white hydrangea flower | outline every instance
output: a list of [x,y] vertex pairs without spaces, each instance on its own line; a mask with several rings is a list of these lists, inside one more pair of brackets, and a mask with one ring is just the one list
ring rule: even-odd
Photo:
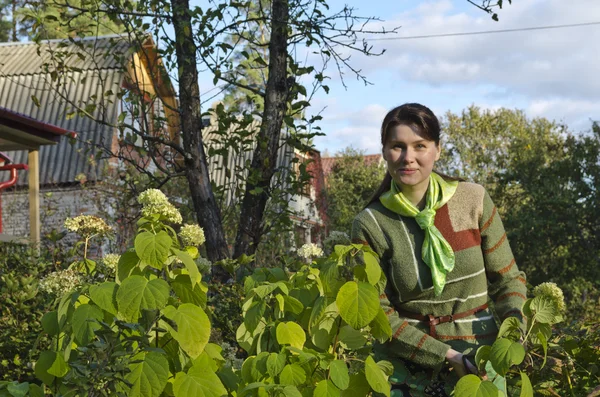
[[222,342],[220,346],[221,346],[222,350],[221,354],[225,361],[225,365],[232,368],[236,370],[241,370],[242,365],[244,360],[239,358],[237,358],[236,354],[237,348],[233,346],[226,342]]
[[205,241],[205,237],[203,229],[199,225],[191,224],[187,224],[180,228],[179,236],[184,246],[201,246]]
[[332,248],[336,245],[347,245],[351,243],[350,237],[347,233],[339,231],[332,231],[329,235],[324,241],[323,243],[325,246],[332,247]]
[[155,214],[161,215],[168,221],[177,224],[182,224],[182,217],[178,210],[170,203],[164,193],[157,189],[148,189],[140,194],[138,197],[138,202],[143,205],[142,211],[142,215],[146,217]]
[[315,244],[313,243],[306,243],[297,251],[298,255],[306,259],[310,259],[314,257],[319,257],[324,255],[324,253],[322,249]]
[[200,272],[204,274],[210,273],[210,271],[212,267],[212,262],[209,260],[203,257],[199,257],[195,260],[198,266]]
[[111,233],[113,229],[105,223],[103,219],[92,215],[80,215],[75,217],[65,219],[64,225],[67,230],[77,233],[83,237],[89,237],[95,235],[105,235]]
[[102,262],[103,262],[105,266],[113,270],[117,268],[118,263],[120,259],[120,255],[112,253],[111,254],[107,254],[102,258]]
[[56,296],[59,296],[72,290],[83,283],[83,277],[73,269],[65,269],[48,274],[46,277],[39,282],[39,286],[40,290]]
[[555,303],[557,308],[561,313],[566,310],[566,306],[564,300],[564,295],[562,290],[555,283],[551,282],[544,282],[535,287],[533,291],[534,296],[544,296],[550,298]]

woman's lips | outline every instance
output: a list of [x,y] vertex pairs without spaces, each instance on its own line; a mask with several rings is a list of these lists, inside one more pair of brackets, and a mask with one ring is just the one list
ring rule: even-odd
[[417,170],[415,169],[399,169],[398,172],[403,175],[411,175],[417,172]]

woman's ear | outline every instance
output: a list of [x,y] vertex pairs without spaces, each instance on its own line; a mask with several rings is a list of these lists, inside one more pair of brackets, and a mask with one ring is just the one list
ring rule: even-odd
[[436,146],[436,154],[435,161],[438,161],[440,157],[441,153],[441,145],[439,142]]

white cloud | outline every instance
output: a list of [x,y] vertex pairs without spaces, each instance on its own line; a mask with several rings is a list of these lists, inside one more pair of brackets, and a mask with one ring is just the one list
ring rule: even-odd
[[[492,84],[508,88],[511,92],[534,97],[543,97],[549,95],[600,99],[600,80],[597,76],[597,66],[600,62],[600,53],[595,49],[600,39],[600,25],[584,27],[470,36],[374,42],[378,47],[384,47],[388,50],[382,58],[355,58],[369,74],[380,68],[394,68],[398,76],[432,85],[453,83]],[[546,25],[555,25],[593,21],[589,16],[600,15],[600,0],[579,0],[567,2],[563,0],[523,0],[506,7],[500,13],[500,22],[494,24],[485,13],[470,15],[454,9],[448,1],[424,4],[385,23],[386,27],[402,25],[398,36],[410,36],[473,31],[508,29]]]
[[383,118],[389,109],[379,104],[370,104],[360,109],[349,109],[340,107],[335,101],[331,101],[327,119],[322,126],[326,136],[317,138],[317,147],[322,148],[326,147],[334,153],[347,147],[352,147],[357,149],[364,150],[366,154],[372,154],[380,152],[381,148],[380,141],[380,126]]
[[[586,131],[590,129],[593,117],[589,115],[595,115],[600,116],[600,102],[596,101],[563,99],[559,98],[553,98],[554,99],[533,100],[526,110],[527,115],[531,117],[544,117],[555,120],[558,122],[568,122],[568,125],[572,131]],[[598,120],[599,116],[594,119]]]

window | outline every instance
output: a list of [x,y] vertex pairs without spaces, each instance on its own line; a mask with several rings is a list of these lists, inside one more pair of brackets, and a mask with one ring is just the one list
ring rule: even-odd
[[293,163],[293,167],[294,173],[296,177],[296,181],[298,188],[297,193],[301,195],[310,197],[312,192],[312,186],[310,176],[307,169],[310,159],[310,157],[306,154],[295,153],[295,157],[296,161]]

